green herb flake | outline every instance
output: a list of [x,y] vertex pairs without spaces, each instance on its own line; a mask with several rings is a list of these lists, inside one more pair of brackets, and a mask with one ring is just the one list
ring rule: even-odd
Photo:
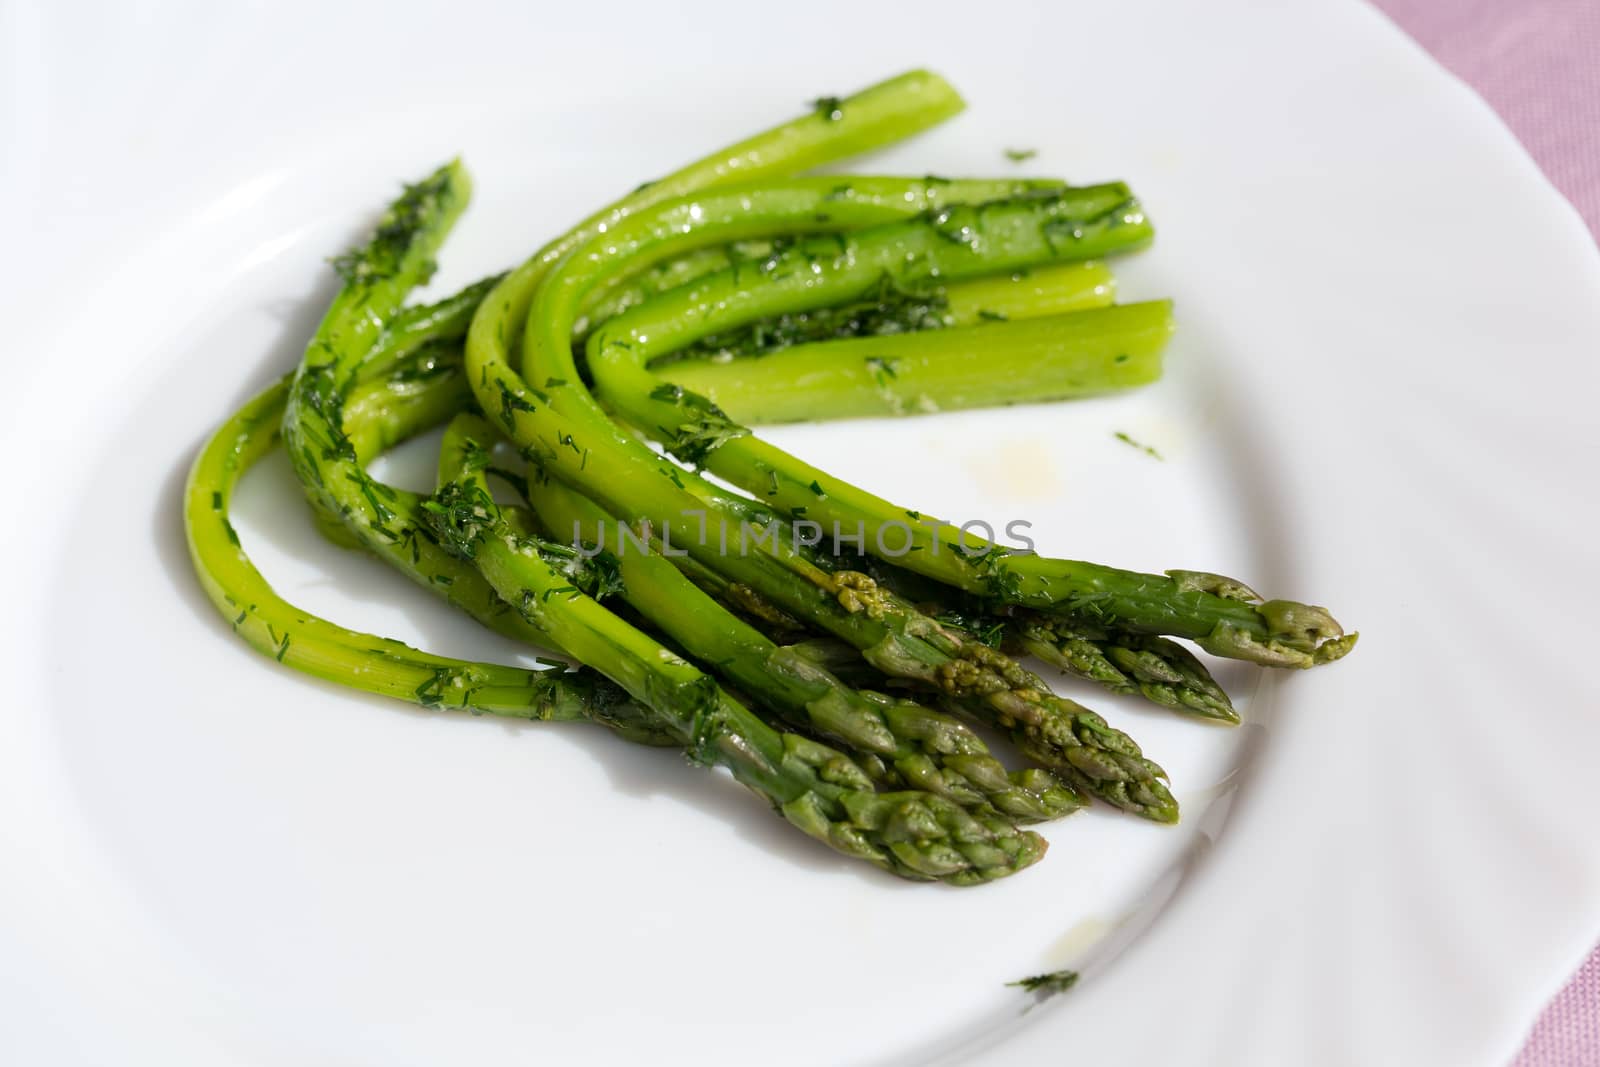
[[1116,439],[1148,455],[1157,460],[1165,459],[1154,447],[1139,442],[1125,432],[1117,431],[1114,435]]
[[500,395],[499,416],[508,433],[515,434],[516,422],[515,412],[519,411],[531,413],[535,410],[533,404],[520,395],[503,379],[498,379],[497,383]]
[[1076,984],[1079,976],[1077,972],[1069,970],[1058,971],[1026,977],[1017,981],[1007,983],[1008,986],[1021,988],[1027,992],[1048,996],[1066,992]]
[[843,100],[836,96],[823,96],[812,101],[811,105],[816,114],[827,121],[840,121],[843,117]]
[[1013,163],[1021,163],[1033,158],[1038,154],[1037,150],[1030,148],[1026,149],[1006,148],[1004,152],[1005,157]]

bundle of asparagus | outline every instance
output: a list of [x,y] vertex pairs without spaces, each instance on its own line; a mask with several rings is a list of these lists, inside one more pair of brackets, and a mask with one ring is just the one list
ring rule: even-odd
[[[1216,722],[1238,721],[1226,695],[1176,636],[1215,654],[1278,667],[1307,667],[1341,657],[1354,642],[1323,608],[1259,597],[1238,581],[1193,571],[1151,575],[1009,550],[872,495],[761,440],[745,424],[876,414],[903,414],[1087,395],[1154,381],[1172,321],[1167,303],[1116,305],[1102,257],[1143,248],[1154,231],[1124,184],[1072,187],[1053,181],[793,175],[915,133],[960,111],[960,97],[937,75],[912,71],[725,149],[637,190],[575,226],[516,269],[434,304],[406,308],[470,195],[466,172],[454,161],[403,192],[367,244],[334,261],[344,283],[294,374],[246,405],[220,428],[195,462],[184,506],[192,558],[203,586],[237,633],[280,664],[422,705],[544,720],[591,720],[635,742],[680,747],[693,762],[723,767],[803,832],[904,877],[968,885],[1008,875],[1038,860],[1046,843],[1025,824],[1062,817],[1096,799],[1160,823],[1179,817],[1165,774],[1125,733],[1050,688],[1014,657],[1028,654],[1117,691]],[[494,630],[580,664],[533,670],[440,657],[324,621],[280,599],[249,561],[227,516],[238,478],[281,439],[322,530],[342,543],[368,550]],[[387,448],[447,421],[436,492],[425,496],[382,483],[366,467]],[[998,726],[1029,765],[1011,770],[966,723]],[[500,504],[490,482],[499,480],[520,502]]]

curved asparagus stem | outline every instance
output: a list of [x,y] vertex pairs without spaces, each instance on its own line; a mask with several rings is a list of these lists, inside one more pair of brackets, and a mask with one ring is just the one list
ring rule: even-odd
[[[392,323],[404,323],[410,316],[400,311],[401,301],[433,270],[434,256],[469,195],[469,183],[459,164],[451,163],[405,191],[385,215],[372,240],[339,260],[345,282],[309,345],[291,385],[281,428],[285,449],[313,507],[323,515],[335,517],[360,544],[414,580],[508,637],[539,645],[544,637],[509,609],[477,573],[432,543],[418,511],[419,495],[379,483],[366,472],[362,458],[344,426],[347,400],[376,349],[387,359],[399,356],[379,347]],[[452,302],[452,315],[430,317],[434,334],[459,330],[460,309]]]
[[[592,720],[608,726],[629,739],[649,744],[673,744],[676,739],[661,730],[652,713],[592,671],[534,670],[450,658],[420,651],[397,641],[344,628],[320,618],[282,599],[260,574],[241,545],[228,517],[232,496],[242,476],[274,446],[289,389],[286,379],[249,401],[212,435],[195,461],[185,491],[185,528],[194,569],[206,594],[232,628],[256,650],[295,670],[349,687],[429,708],[450,708],[514,718],[548,721]],[[358,396],[389,391],[386,426],[363,426],[359,440],[399,439],[433,421],[439,408],[448,411],[460,402],[465,382],[457,376],[454,385],[435,382],[419,391],[415,380],[376,383]]]
[[[665,366],[681,362],[698,369],[705,359],[716,363],[765,356],[801,345],[865,337],[883,337],[918,331],[1037,317],[1108,306],[1114,302],[1115,282],[1108,268],[1098,262],[1056,264],[998,277],[979,278],[903,292],[888,277],[881,281],[877,292],[867,300],[785,313],[754,322],[727,333],[708,335],[683,348],[655,357],[648,366],[658,372]],[[608,319],[665,290],[665,286],[615,309]],[[707,261],[692,281],[732,265]],[[734,380],[756,370],[759,364],[741,363]],[[664,264],[671,267],[699,256],[697,252]]]
[[[901,783],[931,792],[968,807],[991,806],[1015,821],[1038,821],[1060,817],[1082,806],[1084,800],[1070,787],[1037,768],[1009,774],[971,730],[952,718],[907,701],[849,687],[817,663],[775,643],[722,608],[681,573],[646,531],[629,531],[591,501],[553,479],[532,482],[529,503],[551,531],[570,531],[575,543],[609,551],[618,568],[623,599],[699,661],[710,664],[742,691],[758,698],[797,725],[859,753],[864,766],[887,765]],[[459,416],[446,434],[445,454],[481,454],[495,431],[476,416]]]
[[1046,848],[1044,840],[992,816],[976,815],[941,797],[916,790],[877,794],[870,779],[846,756],[820,743],[774,730],[726,694],[710,678],[579,591],[571,581],[572,553],[518,534],[506,522],[484,484],[482,470],[468,463],[457,481],[446,484],[426,508],[436,539],[476,565],[500,594],[573,655],[603,673],[657,713],[697,762],[727,767],[740,782],[770,801],[792,824],[844,853],[868,860],[902,877],[968,885],[1003,877],[1034,863]]
[[[687,461],[732,469],[753,440],[702,398],[664,388],[645,368],[649,360],[687,345],[722,327],[736,327],[770,315],[862,299],[876,292],[886,277],[897,289],[915,291],[933,280],[956,281],[1062,259],[1082,259],[1147,243],[1152,232],[1125,186],[1112,184],[1082,188],[1013,190],[985,203],[978,190],[907,189],[921,197],[927,213],[849,235],[800,239],[752,278],[727,269],[666,293],[607,322],[588,339],[586,353],[600,393],[631,423],[661,439]],[[710,240],[735,226],[750,227],[753,215],[770,215],[774,224],[793,229],[796,186],[789,184],[744,190],[737,202],[722,203],[726,197],[704,196],[691,205],[663,205],[630,221],[625,234],[634,244],[610,241],[580,250],[574,258],[589,257],[562,269],[568,292],[546,291],[532,311],[525,347],[536,362],[559,360],[555,323],[569,318],[565,307],[595,284],[591,276],[630,259]],[[719,421],[726,429],[713,441],[705,439],[704,425]],[[996,323],[987,328],[1005,333],[1029,329],[1023,323]],[[852,181],[852,196],[876,195]],[[694,218],[686,222],[676,216],[693,210]],[[746,489],[770,495],[771,487]]]

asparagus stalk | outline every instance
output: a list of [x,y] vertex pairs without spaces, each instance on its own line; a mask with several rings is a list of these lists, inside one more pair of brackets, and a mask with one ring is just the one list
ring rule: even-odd
[[[722,334],[712,334],[651,361],[653,371],[680,361],[694,366],[703,359],[719,362],[764,356],[800,345],[862,337],[892,336],[903,333],[1049,315],[1112,305],[1115,291],[1112,275],[1102,263],[1061,263],[997,278],[980,278],[905,292],[886,277],[871,298],[858,302],[783,313]],[[707,249],[667,262],[666,268],[693,260],[706,268],[695,274],[695,279],[733,265],[698,259]],[[608,319],[665,290],[664,286],[614,310]]]
[[1103,263],[1088,261],[1045,263],[1005,275],[971,278],[945,286],[949,325],[974,325],[981,322],[1040,317],[1109,306],[1115,302],[1116,284],[1112,273]]
[[572,584],[572,553],[517,534],[505,520],[484,483],[482,470],[469,464],[428,503],[427,515],[438,542],[475,564],[505,599],[516,604],[532,624],[551,633],[562,648],[606,675],[653,711],[698,763],[724,766],[744,785],[770,801],[789,822],[841,852],[868,860],[902,877],[968,885],[1005,877],[1035,862],[1046,848],[1044,840],[993,816],[972,813],[942,797],[916,789],[878,794],[869,778],[845,755],[820,743],[772,729],[685,660],[621,620]]
[[929,332],[801,344],[743,364],[734,374],[704,361],[675,363],[657,371],[672,384],[704,397],[739,423],[813,421],[818,419],[905,415],[1082,397],[1149,384],[1161,376],[1161,353],[1172,330],[1170,304],[1153,302]]
[[337,517],[358,543],[485,624],[515,639],[541,645],[543,636],[510,611],[480,576],[431,542],[418,512],[420,496],[376,482],[365,472],[363,460],[344,428],[345,406],[364,366],[410,291],[431,273],[438,246],[466,203],[470,184],[458,163],[451,163],[405,191],[384,216],[371,241],[336,261],[345,282],[309,345],[291,384],[281,429],[286,451],[313,507],[322,515]]

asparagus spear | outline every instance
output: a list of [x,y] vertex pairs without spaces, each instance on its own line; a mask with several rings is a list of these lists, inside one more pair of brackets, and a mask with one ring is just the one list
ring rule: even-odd
[[313,507],[323,515],[338,518],[357,542],[485,624],[515,639],[541,645],[543,636],[510,611],[481,577],[432,543],[419,517],[420,496],[372,480],[343,425],[347,398],[390,323],[400,317],[400,302],[432,271],[437,247],[465,204],[470,184],[458,163],[451,163],[405,191],[386,213],[371,241],[336,262],[345,281],[308,348],[291,385],[281,429],[286,451]]
[[[800,345],[862,337],[892,336],[903,333],[1048,315],[1107,306],[1114,302],[1114,280],[1105,265],[1091,262],[1058,264],[996,278],[981,278],[905,291],[886,276],[871,299],[780,314],[725,333],[708,335],[689,345],[655,358],[649,366],[658,371],[667,364],[708,359],[719,362],[768,355]],[[733,264],[700,259],[694,280]],[[616,308],[608,319],[666,290],[664,286]],[[703,250],[669,262],[666,266],[677,266],[712,250]],[[748,363],[741,368],[747,374],[756,367]]]
[[678,363],[657,370],[671,384],[704,397],[738,423],[782,422],[923,413],[1082,397],[1151,383],[1161,376],[1161,353],[1172,330],[1169,303],[1150,302],[933,332],[801,344],[747,363],[732,373],[703,361]]
[[[588,670],[533,670],[455,659],[417,650],[400,642],[344,628],[314,615],[280,598],[247,557],[229,520],[229,507],[237,483],[274,445],[289,389],[285,379],[248,402],[213,434],[193,464],[185,492],[185,527],[193,566],[207,595],[232,628],[254,648],[286,666],[328,681],[430,708],[455,708],[507,717],[548,721],[592,720],[608,726],[631,740],[653,744],[676,744],[651,713],[605,679]],[[429,423],[441,406],[448,410],[459,403],[465,382],[457,375],[453,381],[436,377],[420,385],[415,377],[375,383],[356,392],[363,409],[385,410],[385,426],[362,425],[352,436],[358,441],[402,437]],[[380,393],[392,403],[377,403]]]
[[770,801],[789,822],[843,853],[868,860],[900,876],[969,885],[1004,877],[1035,862],[1047,847],[1043,839],[992,816],[970,813],[958,804],[926,791],[876,792],[870,779],[847,756],[818,742],[774,730],[725,693],[709,677],[578,590],[571,581],[572,554],[516,532],[505,520],[483,481],[483,472],[469,464],[428,503],[427,516],[438,542],[475,564],[506,600],[516,604],[532,624],[551,633],[561,647],[604,674],[654,711],[698,763],[725,766],[741,783]]
[[[1008,773],[975,734],[956,720],[911,702],[850,688],[815,661],[776,644],[730,614],[680,572],[646,531],[629,531],[587,498],[551,479],[531,483],[529,503],[552,531],[570,531],[575,542],[599,549],[610,542],[624,599],[662,632],[679,642],[692,657],[714,666],[732,684],[763,701],[798,726],[851,749],[869,762],[891,766],[900,781],[970,807],[990,805],[1016,821],[1053,819],[1083,806],[1080,795],[1050,774],[1036,769]],[[447,433],[444,453],[480,454],[495,431],[476,416],[458,416]]]

